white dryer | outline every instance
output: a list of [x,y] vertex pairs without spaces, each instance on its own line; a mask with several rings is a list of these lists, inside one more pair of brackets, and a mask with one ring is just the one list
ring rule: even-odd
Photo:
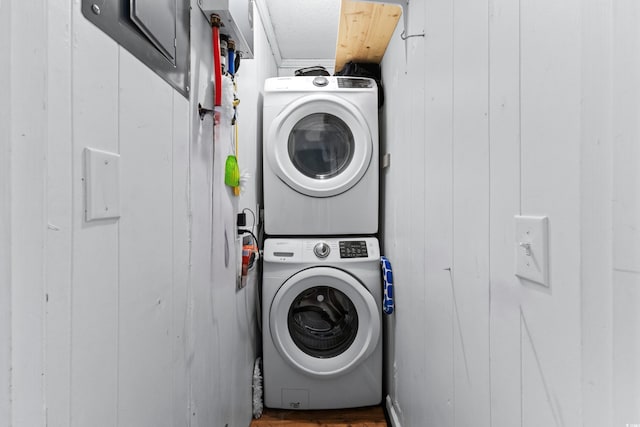
[[378,132],[378,90],[374,79],[354,77],[317,77],[284,77],[267,79],[265,83],[263,114],[263,183],[265,232],[269,235],[358,235],[375,234],[378,230],[379,153]]
[[333,409],[375,405],[381,403],[382,393],[381,281],[379,245],[375,238],[292,239],[266,239],[264,246],[263,289],[263,365],[265,406],[273,408],[300,409]]

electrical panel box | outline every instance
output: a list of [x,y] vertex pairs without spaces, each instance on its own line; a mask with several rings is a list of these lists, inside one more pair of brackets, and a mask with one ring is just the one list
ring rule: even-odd
[[150,68],[185,97],[189,98],[190,42],[190,27],[189,0],[82,0],[81,8],[83,16]]
[[235,42],[236,51],[242,58],[253,59],[254,38],[253,35],[253,15],[254,5],[253,0],[198,0],[198,5],[209,21],[212,14],[217,14],[220,18],[222,22],[220,33],[227,36]]

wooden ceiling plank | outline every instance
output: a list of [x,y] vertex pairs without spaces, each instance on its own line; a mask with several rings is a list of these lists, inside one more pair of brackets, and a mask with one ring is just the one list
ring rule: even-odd
[[349,0],[342,0],[336,54],[335,71],[341,70],[348,61],[361,62],[380,63],[402,12],[402,8],[398,5]]

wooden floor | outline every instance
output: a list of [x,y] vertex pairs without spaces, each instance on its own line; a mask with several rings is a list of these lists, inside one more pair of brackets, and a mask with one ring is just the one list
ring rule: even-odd
[[382,407],[377,406],[373,407],[338,410],[298,411],[269,409],[265,409],[261,418],[253,420],[250,427],[364,427],[388,427]]

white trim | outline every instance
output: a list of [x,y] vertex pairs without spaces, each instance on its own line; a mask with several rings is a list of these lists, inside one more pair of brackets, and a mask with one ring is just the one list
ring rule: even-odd
[[394,405],[391,398],[388,394],[386,397],[386,406],[389,418],[391,422],[391,426],[394,427],[401,427],[400,421],[398,416]]
[[279,47],[279,46],[266,1],[267,0],[255,0],[255,5],[260,17],[264,29],[268,44],[269,44],[277,66],[279,67],[283,61]]

